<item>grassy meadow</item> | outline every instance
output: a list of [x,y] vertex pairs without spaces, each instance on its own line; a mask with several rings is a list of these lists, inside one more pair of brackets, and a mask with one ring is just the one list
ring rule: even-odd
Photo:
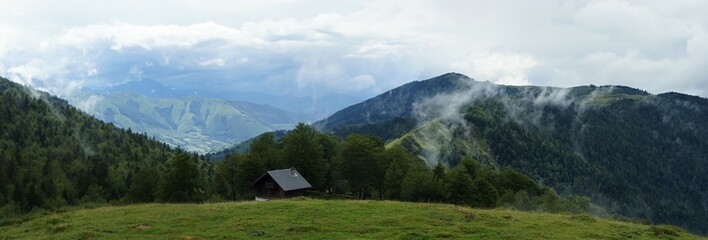
[[102,207],[91,209],[84,209],[5,220],[0,228],[0,239],[242,239],[246,238],[279,239],[438,239],[442,238],[459,239],[656,239],[702,239],[678,228],[670,226],[652,226],[600,219],[587,215],[572,215],[526,212],[498,209],[489,210],[475,209],[447,204],[412,203],[385,201],[329,200],[315,200],[303,198],[262,202],[238,202],[203,204],[150,204]]

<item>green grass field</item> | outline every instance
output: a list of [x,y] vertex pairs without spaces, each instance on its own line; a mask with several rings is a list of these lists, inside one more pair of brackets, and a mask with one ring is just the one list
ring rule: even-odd
[[0,239],[217,239],[252,238],[275,239],[434,239],[439,238],[462,239],[676,239],[702,239],[672,226],[651,226],[600,219],[587,215],[570,215],[523,212],[508,210],[483,210],[444,204],[409,203],[386,201],[318,200],[300,198],[265,202],[241,202],[206,204],[147,204],[76,210],[27,218],[22,221],[5,221],[5,225],[0,228]]

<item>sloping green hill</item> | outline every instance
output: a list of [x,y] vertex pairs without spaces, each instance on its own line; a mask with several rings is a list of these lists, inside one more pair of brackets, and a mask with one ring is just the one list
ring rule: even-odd
[[470,79],[469,77],[455,73],[448,73],[435,78],[423,81],[416,81],[403,85],[360,103],[345,108],[335,113],[331,116],[314,124],[317,128],[333,132],[338,135],[346,136],[349,131],[359,132],[356,130],[349,130],[353,127],[363,126],[383,123],[398,118],[407,118],[414,117],[414,103],[422,99],[432,97],[439,94],[452,92],[464,87]]
[[446,204],[413,203],[382,201],[326,200],[301,199],[281,200],[265,202],[246,202],[207,204],[158,204],[136,205],[79,210],[47,215],[15,222],[7,221],[0,229],[0,238],[37,239],[243,239],[247,238],[288,239],[430,239],[438,238],[461,239],[663,239],[701,239],[673,226],[652,226],[600,219],[587,215],[569,215],[523,212],[507,210],[482,210]]

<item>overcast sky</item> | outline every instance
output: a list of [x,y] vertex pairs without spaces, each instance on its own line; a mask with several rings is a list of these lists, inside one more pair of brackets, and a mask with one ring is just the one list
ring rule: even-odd
[[192,86],[197,89],[250,91],[305,95],[344,92],[363,97],[368,97],[410,81],[430,78],[448,72],[459,72],[478,80],[514,85],[541,85],[565,87],[592,84],[628,85],[656,93],[676,91],[707,97],[708,90],[708,1],[447,1],[333,1],[265,0],[243,1],[182,0],[170,1],[64,1],[0,0],[0,75],[60,95],[71,95],[81,88],[98,89],[130,81],[151,78],[172,86]]

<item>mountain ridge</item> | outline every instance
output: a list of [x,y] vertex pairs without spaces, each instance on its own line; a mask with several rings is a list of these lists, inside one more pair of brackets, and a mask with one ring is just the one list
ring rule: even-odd
[[[507,86],[475,81],[465,75],[450,73],[426,80],[413,82],[344,109],[314,124],[322,131],[344,136],[353,133],[372,133],[386,139],[389,147],[396,145],[427,161],[431,167],[441,162],[454,167],[461,156],[471,156],[477,161],[490,167],[510,166],[553,188],[560,193],[587,195],[612,212],[648,219],[655,222],[679,225],[695,231],[704,233],[708,231],[708,185],[707,168],[708,144],[703,140],[708,138],[708,99],[679,93],[650,94],[640,89],[623,86],[581,86],[569,88],[526,86]],[[388,109],[406,109],[398,112],[385,111]],[[438,88],[416,88],[416,86],[433,86]]]
[[139,80],[130,81],[101,90],[87,92],[99,95],[109,95],[117,93],[136,93],[154,98],[180,98],[194,96],[205,98],[218,99],[230,101],[243,101],[258,104],[266,104],[287,111],[305,115],[309,117],[316,118],[325,117],[333,112],[357,102],[362,99],[347,94],[331,92],[315,96],[308,96],[284,95],[265,92],[218,91],[202,90],[168,86],[155,79],[149,78]]

